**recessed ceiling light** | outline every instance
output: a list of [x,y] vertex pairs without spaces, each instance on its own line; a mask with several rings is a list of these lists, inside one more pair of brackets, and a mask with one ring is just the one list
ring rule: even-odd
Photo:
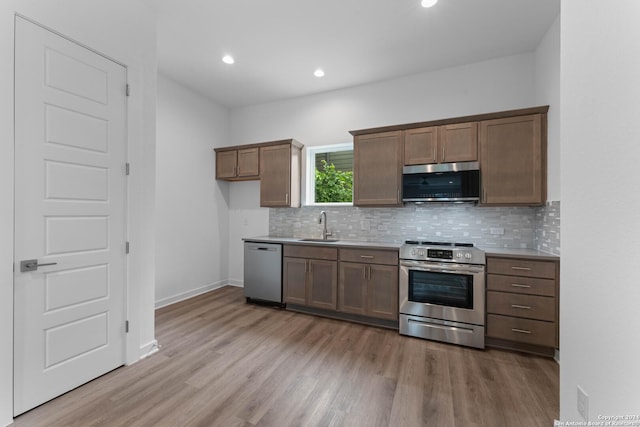
[[438,0],[422,0],[421,5],[423,6],[421,7],[429,8],[433,6],[437,3]]
[[230,55],[226,55],[222,57],[222,61],[227,64],[233,64],[235,62],[234,58]]
[[314,76],[318,77],[319,78],[324,76],[325,74],[323,70],[321,69],[316,69],[314,72]]

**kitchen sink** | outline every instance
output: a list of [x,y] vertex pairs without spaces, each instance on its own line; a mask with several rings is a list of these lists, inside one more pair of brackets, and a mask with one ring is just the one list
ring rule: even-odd
[[338,239],[331,239],[313,238],[305,238],[301,239],[298,239],[298,241],[307,242],[320,242],[331,243],[339,241]]

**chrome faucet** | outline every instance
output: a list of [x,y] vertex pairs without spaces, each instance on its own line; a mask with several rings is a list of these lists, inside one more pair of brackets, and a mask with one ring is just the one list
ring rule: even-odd
[[[318,221],[319,224],[323,224],[322,237],[323,240],[327,240],[328,236],[332,236],[332,233],[327,230],[327,216],[325,211],[321,211]],[[324,218],[324,224],[323,221],[323,216]]]

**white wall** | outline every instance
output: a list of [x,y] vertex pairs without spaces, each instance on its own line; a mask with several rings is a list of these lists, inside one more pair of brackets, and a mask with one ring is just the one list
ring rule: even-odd
[[640,2],[633,0],[606,2],[590,0],[563,0],[561,12],[561,106],[562,254],[560,297],[560,343],[562,350],[560,377],[560,405],[562,420],[580,420],[577,409],[577,385],[581,386],[589,396],[590,421],[598,421],[598,415],[607,416],[640,414],[640,342],[638,338],[640,290],[637,265],[640,258],[640,192],[638,188],[638,161],[640,157],[640,53]]
[[162,306],[226,284],[228,276],[228,256],[227,243],[229,238],[228,195],[228,184],[215,181],[214,147],[228,145],[228,110],[162,75],[158,76],[157,133],[156,236],[156,306]]
[[[305,97],[231,110],[231,135],[233,144],[241,144],[288,138],[296,138],[307,146],[333,144],[353,141],[348,130],[415,122],[536,106],[535,55],[531,53],[507,57],[351,88]],[[241,186],[234,183],[230,185],[230,218],[246,217],[251,229],[230,227],[230,277],[242,281],[242,253],[241,238],[268,234],[268,209],[258,208],[258,183],[251,183]]]
[[559,15],[548,31],[536,50],[535,56],[536,70],[536,105],[550,105],[548,115],[547,148],[548,152],[547,159],[547,197],[549,201],[561,201],[560,194],[560,103],[560,17]]
[[154,341],[153,297],[154,293],[154,226],[156,62],[155,21],[145,6],[135,0],[96,0],[89,2],[82,0],[5,0],[0,3],[0,195],[2,202],[0,206],[0,343],[0,425],[6,425],[12,421],[13,293],[13,108],[14,13],[18,12],[127,65],[129,81],[132,85],[128,116],[129,156],[133,169],[129,182],[130,202],[129,233],[133,251],[129,259],[129,303],[128,312],[132,328],[127,338],[127,361],[136,360]]

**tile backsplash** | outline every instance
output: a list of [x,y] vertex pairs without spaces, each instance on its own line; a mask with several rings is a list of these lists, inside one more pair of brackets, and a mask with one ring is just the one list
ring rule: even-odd
[[322,227],[317,221],[322,210],[326,211],[328,220],[328,229],[333,233],[332,237],[347,240],[401,242],[407,239],[440,240],[445,241],[468,242],[487,248],[491,247],[504,248],[531,248],[555,255],[560,255],[560,201],[555,201],[541,207],[481,207],[471,204],[409,204],[401,208],[364,208],[348,206],[308,206],[297,209],[286,208],[269,210],[269,235],[276,237],[321,237]]
[[553,201],[542,207],[537,209],[536,214],[536,226],[534,248],[544,252],[559,256],[560,254],[560,201]]

